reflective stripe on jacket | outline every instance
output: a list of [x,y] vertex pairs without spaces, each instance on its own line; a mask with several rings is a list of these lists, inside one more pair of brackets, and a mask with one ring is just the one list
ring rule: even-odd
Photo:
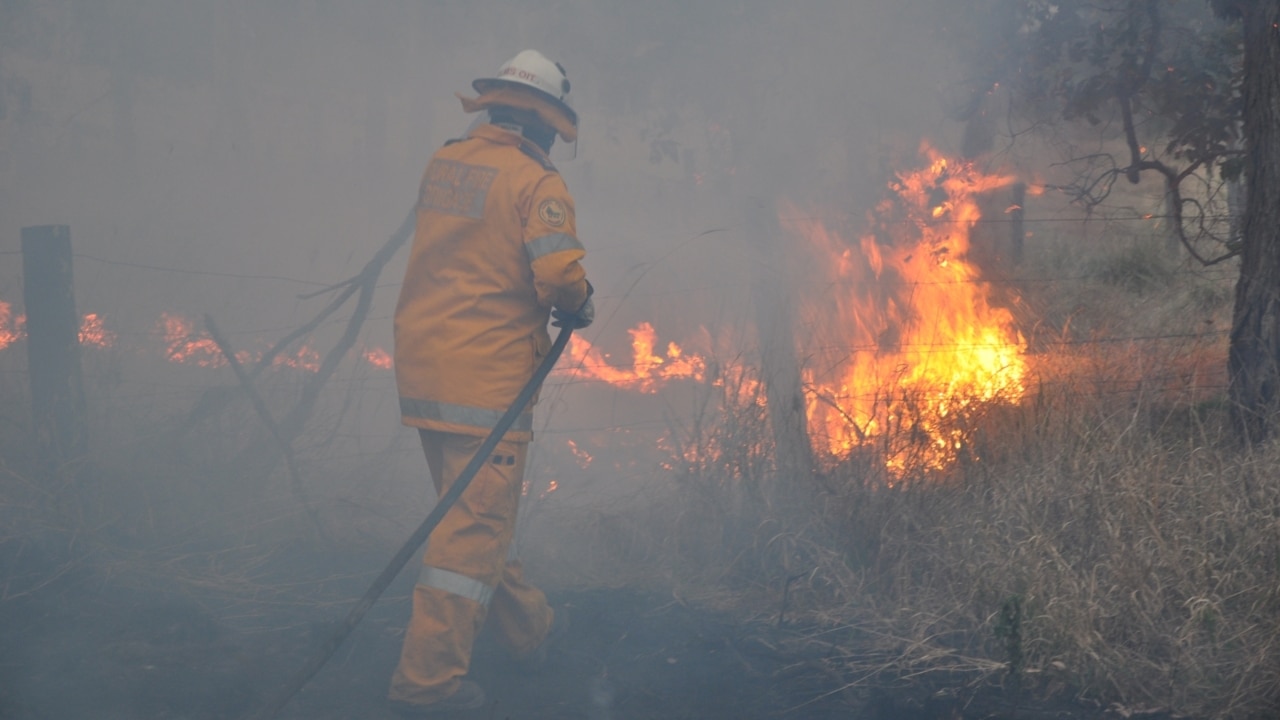
[[[518,135],[487,123],[473,129],[467,138],[441,147],[427,166],[420,189],[415,235],[395,315],[395,367],[403,423],[416,427],[484,436],[515,398],[551,346],[547,326],[551,307],[574,311],[587,299],[585,272],[579,262],[585,253],[576,235],[574,203],[562,179],[540,150]],[[532,417],[526,412],[506,438],[527,441],[532,437]]]

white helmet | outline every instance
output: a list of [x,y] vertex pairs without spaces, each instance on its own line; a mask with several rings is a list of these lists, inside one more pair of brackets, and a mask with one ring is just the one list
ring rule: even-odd
[[472,84],[476,92],[483,94],[485,91],[504,84],[515,84],[530,87],[547,96],[563,111],[576,127],[578,118],[568,101],[570,84],[564,69],[560,64],[551,60],[536,50],[526,50],[519,53],[501,66],[494,77],[476,79]]

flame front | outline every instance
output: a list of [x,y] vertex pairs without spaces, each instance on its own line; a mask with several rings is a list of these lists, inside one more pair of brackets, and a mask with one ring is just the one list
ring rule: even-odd
[[982,175],[971,164],[951,162],[926,145],[927,167],[901,175],[889,185],[890,194],[871,214],[873,230],[861,238],[856,250],[818,221],[804,220],[794,227],[827,269],[822,300],[813,302],[806,310],[816,344],[807,354],[813,361],[806,376],[808,424],[816,446],[836,458],[847,457],[855,448],[873,445],[883,451],[887,468],[898,474],[910,469],[944,469],[954,462],[965,437],[964,415],[987,403],[1017,401],[1025,391],[1025,343],[1008,308],[995,304],[991,287],[968,256],[970,231],[981,216],[977,196],[1013,183],[1013,177]]
[[[813,273],[794,291],[803,314],[800,352],[808,367],[804,374],[808,425],[815,452],[837,462],[864,448],[875,452],[893,477],[901,477],[912,471],[945,470],[955,462],[969,435],[975,415],[992,404],[1017,402],[1026,391],[1025,343],[1008,306],[1017,299],[1009,295],[1001,305],[979,267],[969,256],[971,232],[981,217],[980,197],[1014,183],[1013,176],[982,174],[969,163],[950,160],[925,144],[920,151],[927,161],[921,169],[898,175],[869,217],[871,229],[853,244],[817,220],[799,220],[789,226],[812,255]],[[724,384],[728,367],[709,374],[706,359],[671,342],[662,354],[653,325],[645,321],[630,330],[632,353],[630,367],[610,364],[610,358],[578,335],[571,338],[567,371],[620,388],[654,394],[670,380],[688,379]],[[692,463],[720,453],[721,447],[680,447],[670,438],[660,444],[676,462]],[[757,388],[737,400],[763,406],[766,395]],[[785,212],[782,217],[800,216],[805,213]],[[745,404],[725,411],[743,411]]]
[[[307,346],[301,346],[291,355],[278,355],[272,359],[272,367],[284,367],[312,372],[318,372],[321,365],[320,356],[315,350]],[[238,357],[242,354],[237,352]]]
[[[78,333],[78,343],[83,346],[103,349],[109,348],[115,343],[116,334],[106,329],[102,316],[96,313],[88,313],[82,317]],[[26,339],[26,318],[24,314],[13,315],[11,304],[0,300],[0,351],[15,343]]]
[[[171,362],[196,364],[201,367],[220,367],[226,364],[226,359],[214,340],[206,333],[195,331],[192,322],[180,316],[162,312],[159,328],[163,335],[166,348],[166,356]],[[236,358],[243,364],[250,362],[251,358],[247,352],[239,351]]]
[[[1026,390],[1025,342],[1006,303],[997,302],[992,287],[969,256],[969,233],[981,217],[979,196],[1012,184],[1014,177],[979,173],[970,163],[951,161],[924,145],[925,167],[898,175],[885,198],[870,215],[871,229],[853,244],[817,220],[791,221],[790,227],[815,258],[813,273],[795,293],[802,310],[801,356],[805,359],[806,414],[815,451],[837,461],[867,447],[878,453],[891,473],[900,476],[914,469],[942,470],[954,463],[966,441],[971,415],[989,404],[1018,402]],[[670,380],[691,380],[725,387],[733,379],[739,408],[725,407],[726,413],[765,405],[765,396],[753,375],[721,363],[711,372],[705,358],[669,341],[663,346],[652,323],[643,322],[630,329],[631,366],[611,364],[609,357],[580,335],[573,335],[559,372],[643,393],[655,393]],[[183,317],[165,313],[158,322],[169,361],[217,368],[227,364],[215,342]],[[24,338],[23,318],[0,300],[0,351]],[[84,345],[107,347],[115,340],[96,313],[84,316],[79,338]],[[317,371],[321,357],[306,346],[274,358],[272,366]],[[670,448],[672,458],[694,464],[725,450],[714,445]],[[358,356],[371,366],[390,370],[393,360],[385,349],[367,348]],[[584,469],[592,463],[591,455],[570,443],[570,451]],[[246,365],[262,355],[240,350],[236,357]],[[1007,213],[1021,208],[1003,203]]]
[[650,393],[655,393],[663,381],[681,379],[704,380],[707,365],[700,355],[686,353],[674,342],[668,343],[665,356],[654,353],[657,334],[652,324],[644,322],[628,330],[632,340],[632,365],[630,369],[620,368],[609,364],[608,357],[578,335],[572,336],[568,347],[569,371],[619,387]]
[[[222,367],[228,363],[216,343],[208,333],[195,330],[193,322],[179,315],[162,313],[158,328],[164,339],[166,356],[170,362],[205,367]],[[321,355],[310,346],[302,345],[290,354],[280,354],[273,357],[270,364],[274,368],[285,368],[310,372],[318,372],[321,366]],[[377,369],[388,370],[393,366],[391,356],[383,349],[375,347],[364,350],[359,356],[367,363]],[[241,365],[248,365],[259,361],[263,353],[240,350],[234,354]]]

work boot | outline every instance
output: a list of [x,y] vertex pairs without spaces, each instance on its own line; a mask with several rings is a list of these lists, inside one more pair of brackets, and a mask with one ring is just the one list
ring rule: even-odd
[[401,716],[407,718],[432,718],[444,716],[451,713],[458,713],[480,709],[486,704],[486,697],[482,688],[474,681],[463,679],[454,693],[434,703],[426,704],[409,703],[400,701],[390,701],[391,707]]
[[547,636],[539,646],[528,655],[517,660],[518,665],[525,673],[534,673],[540,671],[546,664],[551,649],[558,647],[565,639],[569,626],[569,618],[566,608],[560,607],[554,610],[553,622]]

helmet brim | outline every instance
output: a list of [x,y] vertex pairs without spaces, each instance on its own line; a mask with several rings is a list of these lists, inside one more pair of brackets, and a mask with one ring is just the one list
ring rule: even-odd
[[505,88],[511,88],[529,92],[550,103],[566,117],[573,126],[578,126],[578,117],[576,111],[566,103],[558,98],[540,89],[528,84],[493,78],[480,78],[473,81],[472,87],[478,94],[483,95],[487,92]]

